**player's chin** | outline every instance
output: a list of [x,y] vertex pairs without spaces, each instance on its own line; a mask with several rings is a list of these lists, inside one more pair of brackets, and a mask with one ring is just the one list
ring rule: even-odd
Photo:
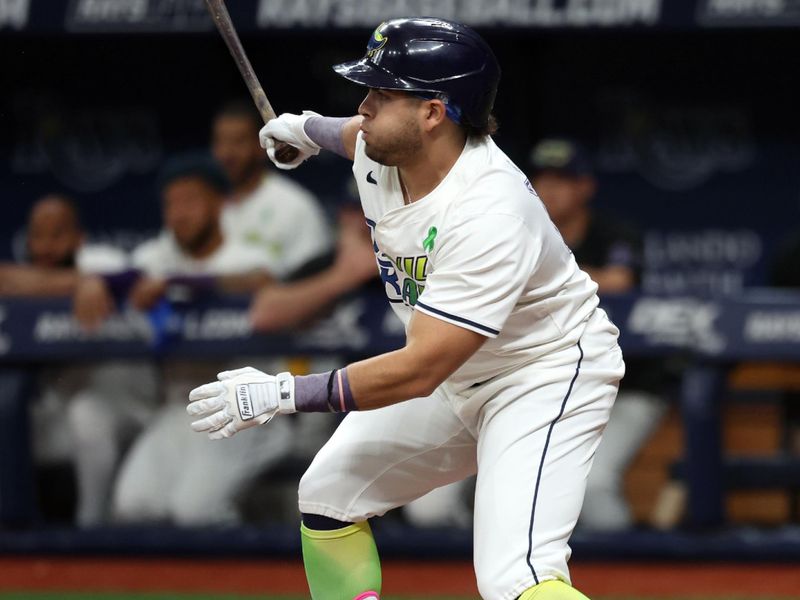
[[387,153],[382,151],[374,146],[371,146],[365,139],[365,153],[368,158],[373,161],[384,166],[392,167],[397,165],[395,162],[391,160]]

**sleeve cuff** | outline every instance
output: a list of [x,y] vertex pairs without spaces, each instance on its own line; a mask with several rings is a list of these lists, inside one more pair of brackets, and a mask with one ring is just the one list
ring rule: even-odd
[[429,306],[418,301],[415,305],[414,308],[430,316],[449,322],[453,324],[476,332],[485,336],[493,338],[498,336],[500,331],[472,320]]

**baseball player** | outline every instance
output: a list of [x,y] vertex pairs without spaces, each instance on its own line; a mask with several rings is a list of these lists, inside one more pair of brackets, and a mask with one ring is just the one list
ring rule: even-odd
[[334,66],[337,73],[368,90],[356,118],[327,119],[311,112],[281,116],[262,129],[262,140],[274,161],[275,140],[287,142],[301,151],[291,168],[325,148],[353,159],[353,169],[389,302],[407,327],[405,347],[325,373],[295,377],[288,373],[268,375],[247,367],[226,373],[191,392],[187,411],[196,418],[191,427],[217,440],[295,410],[350,412],[302,478],[299,489],[303,554],[312,598],[326,600],[379,598],[381,582],[378,555],[367,520],[416,499],[433,489],[477,473],[474,522],[474,563],[480,595],[490,600],[585,598],[570,585],[568,540],[580,512],[587,476],[624,369],[615,327],[597,306],[596,285],[577,266],[528,180],[492,141],[492,108],[501,71],[491,49],[474,31],[457,23],[427,17],[386,21],[373,32],[363,59]]

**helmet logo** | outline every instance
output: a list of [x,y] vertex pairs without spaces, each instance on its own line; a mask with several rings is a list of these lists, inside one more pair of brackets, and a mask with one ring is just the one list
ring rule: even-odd
[[383,27],[384,23],[380,23],[382,24],[375,30],[368,43],[366,57],[376,63],[380,62],[381,57],[383,53],[383,49],[389,38],[380,33],[380,29]]

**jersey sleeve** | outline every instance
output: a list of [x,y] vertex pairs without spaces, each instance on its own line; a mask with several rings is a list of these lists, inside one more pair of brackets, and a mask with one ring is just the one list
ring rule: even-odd
[[416,310],[489,337],[496,337],[517,303],[530,278],[540,254],[541,241],[519,217],[508,215],[483,215],[472,217],[453,228],[449,235],[442,236],[440,247],[432,258],[434,265],[426,280],[426,285],[415,306]]

